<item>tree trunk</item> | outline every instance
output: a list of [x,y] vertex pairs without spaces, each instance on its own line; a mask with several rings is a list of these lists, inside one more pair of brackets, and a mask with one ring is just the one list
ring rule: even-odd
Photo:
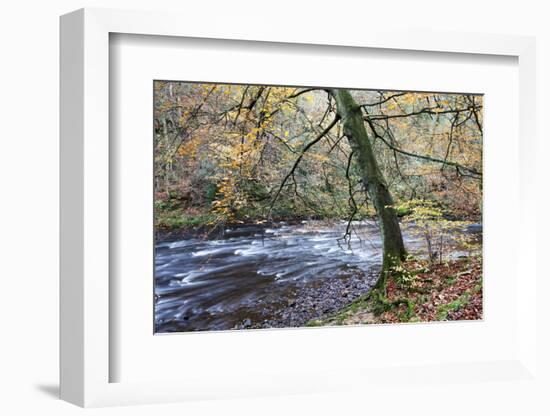
[[377,287],[384,288],[388,270],[403,261],[406,253],[398,220],[393,204],[394,203],[376,159],[363,120],[361,109],[347,90],[331,90],[330,94],[336,99],[337,112],[343,123],[344,134],[348,140],[357,157],[363,182],[369,197],[375,208],[378,217],[383,243],[383,261],[382,272]]

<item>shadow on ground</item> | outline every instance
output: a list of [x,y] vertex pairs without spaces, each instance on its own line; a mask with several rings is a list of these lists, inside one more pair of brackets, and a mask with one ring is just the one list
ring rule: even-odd
[[51,398],[55,399],[59,399],[59,385],[57,384],[40,384],[35,386],[36,390],[37,390],[50,397]]

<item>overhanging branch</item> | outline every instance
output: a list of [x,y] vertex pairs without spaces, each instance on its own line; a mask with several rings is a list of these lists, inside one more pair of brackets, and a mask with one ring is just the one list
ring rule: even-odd
[[[382,120],[398,118],[405,118],[425,114],[431,115],[454,114],[465,112],[473,111],[483,108],[480,106],[473,106],[471,107],[456,109],[443,110],[438,107],[427,107],[417,111],[406,113],[389,115],[383,114],[377,115],[373,115],[365,117],[365,121],[368,117],[372,120]],[[360,106],[361,108],[365,108],[365,106]]]
[[458,171],[463,170],[481,179],[482,174],[475,169],[466,167],[461,165],[457,163],[435,158],[429,156],[412,153],[401,149],[395,146],[386,140],[383,136],[378,133],[374,124],[370,118],[366,116],[365,120],[366,120],[375,136],[379,139],[387,146],[394,151],[407,156],[421,159],[436,163],[440,163],[449,166],[455,167]]

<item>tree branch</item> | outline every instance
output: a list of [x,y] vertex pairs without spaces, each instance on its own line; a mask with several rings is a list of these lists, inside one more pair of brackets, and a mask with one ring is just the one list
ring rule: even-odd
[[299,91],[290,95],[286,97],[286,99],[290,99],[295,98],[299,96],[308,92],[314,91],[320,88],[306,88],[306,89]]
[[375,136],[380,139],[383,143],[393,150],[404,155],[421,159],[436,163],[439,163],[455,167],[459,173],[461,169],[470,173],[471,174],[481,178],[482,174],[476,170],[472,168],[468,168],[454,162],[451,162],[440,159],[434,158],[428,156],[412,153],[401,149],[388,142],[384,137],[377,132],[373,122],[368,116],[365,119],[369,125]]
[[394,94],[377,102],[373,103],[369,103],[360,105],[361,108],[363,108],[381,105],[382,104],[388,101],[397,97],[402,96],[408,94],[405,92],[401,93]]
[[294,172],[303,158],[306,152],[314,145],[318,142],[335,126],[339,119],[337,115],[332,122],[313,140],[305,146],[296,160],[290,172],[286,175],[278,189],[273,200],[272,201],[269,208],[268,215],[270,215],[272,211],[273,207],[277,200],[281,192],[287,181],[290,177],[294,175]]
[[[404,118],[424,114],[432,115],[449,114],[455,114],[463,112],[476,110],[481,108],[481,106],[475,106],[462,109],[440,110],[436,107],[427,107],[421,110],[415,112],[399,114],[391,115],[377,115],[367,116],[373,120],[400,118]],[[365,106],[359,106],[362,108]]]

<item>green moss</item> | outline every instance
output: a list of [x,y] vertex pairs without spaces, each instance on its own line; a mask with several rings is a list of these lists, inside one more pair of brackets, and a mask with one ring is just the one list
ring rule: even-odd
[[468,292],[462,295],[457,299],[447,304],[440,306],[437,311],[437,320],[446,320],[449,313],[456,311],[468,304],[470,296]]
[[174,229],[181,228],[186,228],[209,225],[216,217],[212,214],[206,214],[192,215],[184,214],[179,211],[173,211],[171,212],[165,212],[158,215],[156,221],[157,227],[162,228]]
[[443,278],[445,285],[449,286],[455,283],[457,279],[457,276],[455,275],[448,275]]
[[414,307],[415,303],[411,300],[410,299],[406,299],[406,309],[404,313],[399,314],[399,317],[400,321],[410,321],[412,318],[414,314]]

